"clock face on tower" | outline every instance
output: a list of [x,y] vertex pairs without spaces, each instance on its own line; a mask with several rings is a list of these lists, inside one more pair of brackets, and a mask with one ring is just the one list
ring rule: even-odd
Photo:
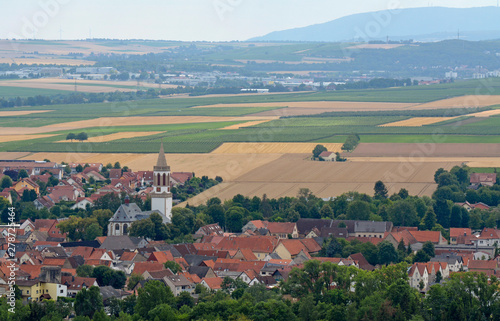
[[156,190],[157,192],[161,192],[161,188],[159,187],[157,187]]

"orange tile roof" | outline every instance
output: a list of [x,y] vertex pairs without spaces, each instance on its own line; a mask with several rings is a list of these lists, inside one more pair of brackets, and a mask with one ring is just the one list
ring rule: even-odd
[[191,274],[187,272],[181,272],[178,274],[182,275],[191,282],[197,284],[201,282],[201,280],[199,276],[195,274]]
[[293,260],[277,259],[271,259],[267,262],[269,263],[277,265],[281,265],[288,266],[292,261]]
[[288,252],[293,256],[298,255],[302,250],[305,254],[308,250],[306,246],[298,239],[284,239],[279,242],[288,250]]
[[121,255],[120,260],[123,261],[131,261],[136,257],[137,253],[135,252],[125,252]]
[[21,270],[29,274],[30,275],[30,279],[38,278],[39,275],[41,271],[42,265],[31,265],[23,264],[19,266],[20,270]]
[[168,261],[174,261],[174,258],[171,252],[169,251],[155,251],[157,252],[152,252],[147,261],[153,261],[164,264],[165,263]]
[[473,271],[476,270],[481,270],[496,269],[498,266],[498,262],[495,260],[488,260],[490,261],[484,260],[470,260],[468,266],[469,270]]
[[56,266],[61,266],[61,267],[65,264],[66,260],[65,258],[45,258],[43,262],[43,265]]
[[210,289],[214,290],[219,289],[221,289],[221,284],[222,286],[223,279],[219,277],[214,277],[212,278],[205,278],[203,279]]
[[107,236],[103,236],[99,237],[96,237],[96,239],[100,244],[104,244],[102,243],[106,240]]
[[300,239],[300,240],[306,247],[309,253],[313,253],[318,252],[323,248],[312,238],[307,238],[305,239]]
[[225,237],[217,244],[216,248],[223,250],[235,250],[247,248],[252,250],[253,252],[270,253],[272,252],[277,244],[278,239],[274,237],[263,236],[249,237],[236,237],[232,236],[230,237]]
[[427,241],[431,241],[433,243],[439,243],[440,239],[440,232],[438,231],[410,231],[410,233],[418,242],[423,243]]
[[268,222],[267,224],[267,228],[271,234],[292,234],[296,225],[295,223],[285,222]]
[[132,273],[136,274],[141,275],[146,271],[155,271],[164,270],[165,268],[163,264],[156,262],[135,262],[134,269]]
[[472,234],[472,232],[470,228],[450,228],[450,237],[458,237],[459,235],[463,235],[465,234],[466,236]]
[[94,248],[90,247],[79,246],[74,249],[71,255],[72,256],[81,256],[85,259],[89,259],[91,256],[93,252]]
[[256,261],[257,259],[257,258],[254,254],[251,249],[246,249],[240,249],[239,251],[242,255],[244,260],[247,261]]
[[211,243],[194,243],[193,246],[198,250],[214,250],[215,248],[215,244]]
[[211,260],[206,260],[202,262],[206,265],[205,266],[209,267],[213,269],[215,266],[215,261]]

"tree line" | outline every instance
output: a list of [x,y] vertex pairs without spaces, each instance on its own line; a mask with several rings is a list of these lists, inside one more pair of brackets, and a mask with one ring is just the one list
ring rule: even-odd
[[123,299],[111,298],[105,302],[109,316],[104,310],[104,302],[98,287],[93,286],[78,293],[75,299],[44,300],[23,305],[17,297],[15,314],[8,312],[7,297],[0,298],[0,319],[5,320],[61,321],[74,312],[76,321],[103,321],[210,320],[250,320],[295,321],[329,320],[344,321],[365,321],[410,320],[417,321],[496,320],[500,317],[499,282],[495,275],[489,279],[485,274],[469,273],[456,273],[443,283],[432,286],[425,296],[408,284],[407,264],[389,265],[372,272],[313,260],[306,261],[303,268],[294,267],[286,281],[281,282],[279,287],[270,290],[261,284],[249,286],[243,281],[225,278],[220,291],[210,291],[199,283],[196,287],[197,301],[186,291],[175,297],[170,289],[162,281],[150,280],[134,294]]

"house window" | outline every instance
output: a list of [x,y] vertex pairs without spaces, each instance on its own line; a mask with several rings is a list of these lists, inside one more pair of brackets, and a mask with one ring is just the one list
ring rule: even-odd
[[118,231],[119,229],[119,224],[115,224],[115,230]]
[[62,288],[60,291],[60,294],[63,294],[64,292],[64,290]]
[[26,293],[29,294],[29,290],[27,290]]
[[123,229],[123,233],[126,234],[127,232],[127,228],[128,228],[127,224],[124,224]]

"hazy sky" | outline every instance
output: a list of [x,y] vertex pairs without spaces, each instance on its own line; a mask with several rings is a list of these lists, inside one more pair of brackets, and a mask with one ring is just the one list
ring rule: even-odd
[[133,38],[193,41],[198,40],[220,41],[241,40],[263,35],[273,31],[305,26],[328,21],[351,14],[388,9],[396,6],[400,8],[431,6],[460,7],[487,6],[497,5],[497,0],[377,0],[237,0],[55,0],[0,0],[0,38],[22,38],[59,39],[61,35],[63,39],[83,39],[89,37],[127,39]]

